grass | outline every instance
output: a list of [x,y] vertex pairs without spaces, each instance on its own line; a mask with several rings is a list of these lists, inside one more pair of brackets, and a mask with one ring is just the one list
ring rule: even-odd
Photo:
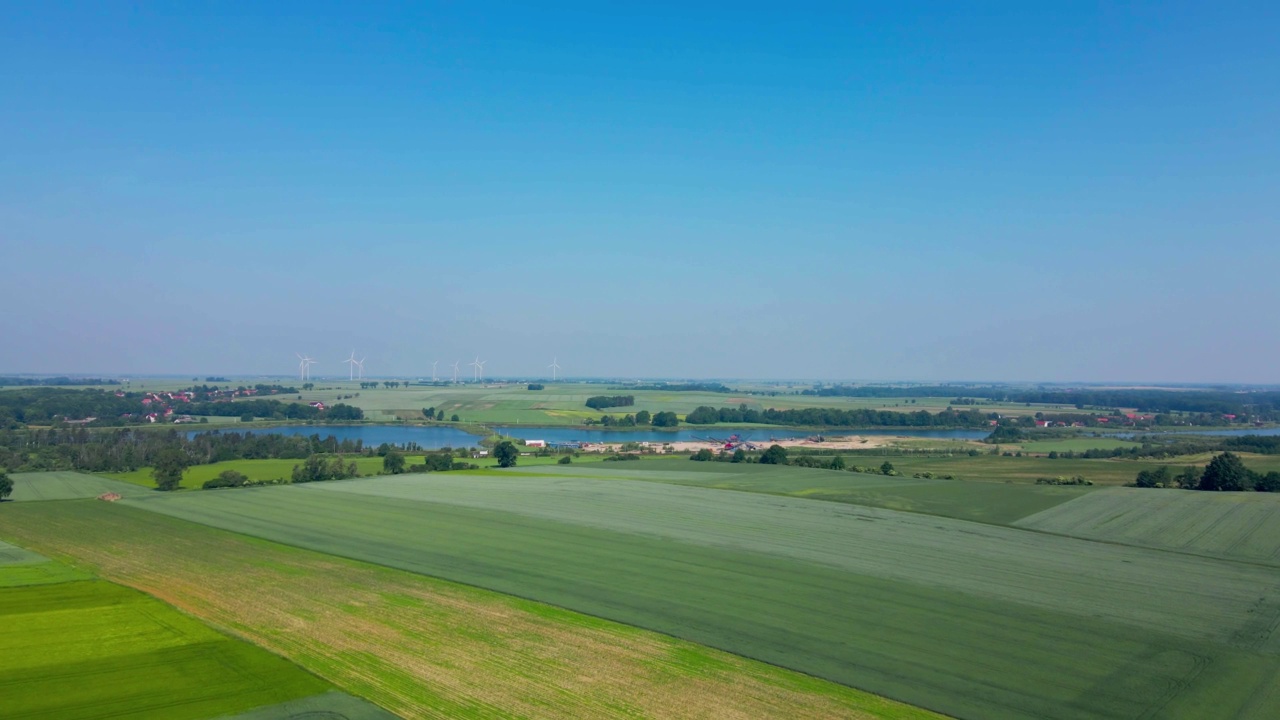
[[114,492],[125,496],[141,494],[137,487],[110,479],[94,475],[70,471],[19,473],[9,475],[15,484],[11,499],[17,501],[38,501],[92,498],[105,493]]
[[1141,444],[1130,441],[1112,438],[1071,438],[1065,439],[1036,441],[1021,443],[1018,447],[1024,452],[1042,453],[1055,452],[1081,452],[1092,449],[1098,449],[1109,450],[1117,448],[1126,448],[1137,447]]
[[[50,554],[70,557],[104,575],[142,589],[301,663],[339,686],[366,696],[406,717],[468,717],[875,718],[905,720],[937,717],[931,713],[852,689],[666,636],[529,601],[401,571],[262,541],[118,504],[82,502],[14,508],[1,528]],[[192,499],[233,493],[188,494]]]
[[1280,695],[1267,693],[1280,674],[1280,606],[1273,569],[917,514],[800,499],[621,479],[607,482],[568,476],[437,474],[126,500],[125,504],[264,538],[462,582],[679,637],[960,717],[1130,718],[1157,713],[1166,718],[1273,717],[1280,711]]
[[34,552],[0,541],[0,589],[14,587],[48,584],[78,580],[91,579],[91,575],[59,563],[54,562]]
[[922,513],[995,524],[1008,524],[1027,516],[1075,499],[1095,489],[1087,486],[1057,486],[930,479],[752,464],[710,463],[693,463],[685,459],[650,460],[637,467],[618,470],[600,467],[538,469],[528,471],[605,478],[627,478],[675,484],[814,499]]
[[[324,692],[328,685],[269,652],[218,633],[141,592],[98,580],[80,580],[0,588],[0,715],[8,719],[55,717],[68,720],[123,717],[202,720]],[[0,579],[13,568],[0,566]],[[22,513],[5,508],[5,515]]]
[[[216,477],[224,471],[232,470],[242,473],[252,481],[266,481],[283,478],[287,481],[292,477],[293,467],[304,462],[298,459],[238,459],[211,464],[192,466],[186,470],[180,487],[186,489],[201,489],[203,483]],[[155,488],[155,483],[150,466],[131,471],[104,473],[104,477],[142,487]],[[381,474],[383,467],[383,457],[347,456],[347,462],[355,462],[360,476],[371,476]],[[540,457],[531,456],[518,458],[521,466],[556,465],[560,456]],[[497,461],[490,457],[474,459],[468,458],[463,461],[488,468],[497,467]],[[425,460],[423,454],[407,454],[406,465],[422,464]],[[586,455],[575,459],[573,463],[588,463],[602,460],[600,456]]]
[[1183,551],[1280,566],[1280,496],[1247,492],[1217,493],[1162,489],[1111,488],[1025,518],[1017,523],[1023,527],[1085,538]]

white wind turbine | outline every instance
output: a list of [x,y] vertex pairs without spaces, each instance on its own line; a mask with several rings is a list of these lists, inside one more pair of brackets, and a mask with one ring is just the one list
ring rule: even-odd
[[353,350],[348,360],[342,362],[349,364],[349,381],[355,379],[355,372],[356,368],[359,364],[359,362],[355,360],[354,355],[354,350]]
[[477,355],[475,359],[472,363],[468,364],[473,367],[473,382],[479,382],[480,372],[482,364]]
[[553,383],[556,379],[556,373],[560,368],[557,362],[557,358],[553,357],[553,363],[548,366],[549,368],[553,370]]
[[357,379],[362,381],[363,377],[363,372],[364,368],[363,363],[367,360],[367,356],[357,361],[356,360],[357,372]]
[[460,361],[454,361],[456,362],[452,365],[453,369],[453,383],[456,384],[458,383],[458,377],[459,367]]
[[303,356],[302,354],[295,353],[300,361],[299,365],[300,379],[305,382],[310,379],[310,366],[318,362],[307,356]]
[[437,382],[438,378],[437,377],[437,366],[439,361],[433,361],[432,379],[432,383]]
[[479,361],[479,368],[480,380],[483,384],[483,378],[484,366],[487,361]]

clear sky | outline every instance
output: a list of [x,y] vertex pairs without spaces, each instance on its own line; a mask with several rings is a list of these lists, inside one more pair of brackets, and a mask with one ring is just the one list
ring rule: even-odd
[[567,375],[956,380],[1113,380],[1280,382],[1280,7],[1276,2],[740,3],[580,3],[324,3],[2,3],[0,18],[0,372],[291,373],[299,351],[320,359],[316,374],[344,374],[353,347],[372,375],[415,375],[480,354],[490,376],[538,374],[556,355]]

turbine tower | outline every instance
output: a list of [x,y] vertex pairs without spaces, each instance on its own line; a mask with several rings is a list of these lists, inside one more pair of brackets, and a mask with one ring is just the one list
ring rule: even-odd
[[479,360],[479,356],[476,356],[475,360],[471,363],[468,364],[473,367],[473,382],[478,382],[480,375],[479,375],[482,364]]
[[480,382],[483,383],[483,378],[484,366],[487,361],[479,361],[479,370]]
[[437,382],[438,378],[437,377],[437,366],[439,361],[433,361],[432,379],[432,383]]
[[556,373],[560,367],[557,362],[557,358],[553,357],[553,363],[547,367],[553,370],[553,383],[556,379]]
[[310,379],[310,366],[318,362],[308,357],[301,354],[295,353],[300,361],[299,365],[300,379],[305,382]]
[[355,372],[356,368],[359,364],[359,362],[355,360],[354,355],[354,350],[353,350],[348,360],[342,362],[349,364],[349,381],[355,379]]
[[362,381],[364,368],[363,365],[364,361],[367,360],[367,356],[357,361],[356,360],[357,370],[357,379]]
[[456,361],[453,365],[453,383],[456,384],[458,383],[458,377],[459,367],[460,361]]

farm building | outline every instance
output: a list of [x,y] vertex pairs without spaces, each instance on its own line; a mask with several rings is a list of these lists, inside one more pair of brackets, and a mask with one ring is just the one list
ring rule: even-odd
[[543,448],[547,447],[547,442],[544,440],[526,440],[524,444],[528,447]]

